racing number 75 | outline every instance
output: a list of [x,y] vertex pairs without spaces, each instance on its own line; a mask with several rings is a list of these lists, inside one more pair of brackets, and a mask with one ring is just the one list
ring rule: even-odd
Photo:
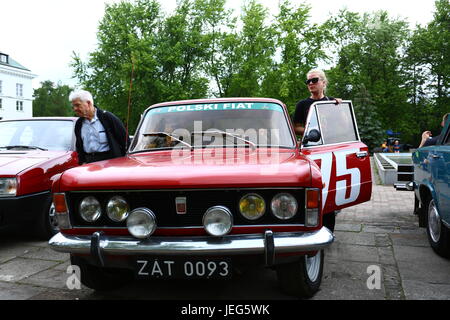
[[[332,179],[336,181],[336,189],[335,206],[341,206],[356,201],[360,193],[361,179],[361,174],[359,168],[347,168],[347,155],[359,153],[359,149],[347,149],[347,150],[310,155],[310,158],[314,160],[321,160],[319,165],[321,169],[323,183],[325,183],[322,193],[322,209],[325,206],[328,195],[330,183]],[[350,175],[350,195],[346,198],[347,190],[347,179],[343,176],[347,176]],[[332,162],[334,156],[336,160],[335,172],[332,172]]]

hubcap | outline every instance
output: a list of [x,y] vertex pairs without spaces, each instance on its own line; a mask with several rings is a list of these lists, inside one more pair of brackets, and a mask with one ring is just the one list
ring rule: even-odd
[[428,228],[431,239],[432,238],[433,242],[437,243],[439,241],[441,233],[441,222],[438,210],[434,201],[435,200],[431,200],[429,205],[428,212]]
[[321,262],[321,252],[318,252],[315,256],[311,257],[305,256],[306,262],[306,267],[308,276],[311,281],[314,282],[316,281],[319,275]]

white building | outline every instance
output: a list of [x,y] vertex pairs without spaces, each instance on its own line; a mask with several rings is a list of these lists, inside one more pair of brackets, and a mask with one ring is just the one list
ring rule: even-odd
[[32,108],[33,92],[32,83],[32,79],[37,76],[31,73],[32,72],[14,60],[7,54],[0,52],[0,120],[12,119],[29,118],[33,116]]

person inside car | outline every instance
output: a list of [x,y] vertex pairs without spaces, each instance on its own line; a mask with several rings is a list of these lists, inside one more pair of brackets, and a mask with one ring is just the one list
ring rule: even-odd
[[[420,142],[419,148],[428,146],[435,145],[440,136],[440,135],[433,137],[431,131],[424,131],[422,134],[421,144]],[[441,127],[444,127],[446,121],[450,113],[446,113],[443,117],[441,124]]]

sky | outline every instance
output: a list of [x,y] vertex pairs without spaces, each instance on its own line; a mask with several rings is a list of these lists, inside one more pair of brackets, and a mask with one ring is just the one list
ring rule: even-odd
[[[122,0],[3,0],[0,7],[0,52],[8,54],[15,60],[30,70],[36,77],[33,81],[33,89],[39,88],[42,81],[50,80],[56,83],[66,84],[73,87],[77,85],[77,80],[72,78],[73,74],[70,65],[74,51],[86,62],[88,54],[97,48],[96,34],[98,25],[103,16],[105,3],[114,3]],[[433,19],[434,0],[291,0],[291,4],[306,3],[311,6],[311,23],[322,23],[332,14],[337,13],[341,9],[346,8],[350,11],[362,13],[386,9],[392,18],[401,18],[409,22],[412,28],[417,24],[425,25]],[[279,0],[256,0],[276,15]],[[160,0],[163,10],[169,14],[176,6],[176,0]],[[227,7],[234,10],[237,15],[245,0],[228,0]]]

